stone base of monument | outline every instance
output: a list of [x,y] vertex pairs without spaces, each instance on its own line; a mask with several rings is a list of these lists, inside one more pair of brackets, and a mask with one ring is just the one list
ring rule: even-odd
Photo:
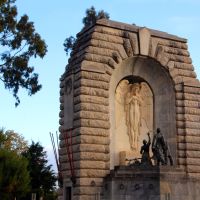
[[150,167],[134,166],[133,167],[127,166],[121,166],[115,168],[104,180],[103,194],[101,199],[106,200],[200,200],[200,181],[194,178],[188,177],[181,169],[170,166],[154,166]]

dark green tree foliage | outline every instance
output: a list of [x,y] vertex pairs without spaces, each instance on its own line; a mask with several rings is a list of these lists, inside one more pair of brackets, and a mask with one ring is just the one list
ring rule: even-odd
[[67,37],[64,43],[64,51],[66,52],[67,56],[68,54],[72,49],[75,43],[76,39],[72,36],[71,35],[68,39]]
[[17,12],[17,7],[14,5],[16,0],[0,0],[0,79],[4,84],[6,89],[12,90],[13,95],[16,99],[16,104],[17,106],[20,102],[18,95],[19,88],[24,88],[28,91],[28,95],[34,94],[41,89],[41,85],[38,82],[38,74],[34,73],[34,67],[29,65],[29,61],[31,57],[39,57],[43,58],[47,51],[47,47],[44,41],[40,36],[35,30],[33,22],[30,22],[28,16],[24,14],[18,21]]
[[96,11],[94,7],[92,5],[92,7],[86,10],[86,15],[83,19],[82,21],[84,25],[84,27],[90,26],[96,23],[97,20],[105,18],[105,19],[109,19],[109,14],[102,10],[101,10],[97,12]]
[[[47,200],[47,196],[52,195],[55,189],[56,180],[57,180],[55,175],[52,169],[51,170],[51,165],[48,165],[47,157],[46,152],[45,152],[43,147],[38,143],[36,143],[32,142],[32,143],[26,152],[25,152],[21,154],[28,160],[28,170],[30,171],[31,181],[31,191],[36,193],[37,197],[42,196]],[[26,198],[26,199],[30,198],[30,193]]]
[[11,200],[15,197],[18,199],[26,195],[27,192],[29,191],[30,187],[29,188],[30,178],[29,173],[27,169],[27,160],[21,156],[16,154],[17,153],[13,151],[9,151],[2,148],[0,148],[0,199],[5,200]]
[[[92,7],[86,10],[86,15],[83,19],[82,21],[84,26],[83,28],[90,26],[96,23],[97,20],[105,18],[105,19],[109,19],[110,18],[108,13],[107,13],[103,10],[101,10],[97,12],[93,6]],[[68,53],[72,50],[75,45],[76,41],[76,38],[72,36],[69,37],[65,39],[67,40],[65,40],[63,46],[64,44],[64,50],[68,56]]]

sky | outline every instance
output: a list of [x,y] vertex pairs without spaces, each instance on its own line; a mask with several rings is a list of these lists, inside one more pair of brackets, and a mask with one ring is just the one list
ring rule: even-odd
[[1,99],[0,110],[0,127],[4,127],[7,130],[13,130],[22,135],[29,141],[39,142],[45,147],[48,152],[50,163],[55,165],[49,133],[58,131],[59,123],[59,79],[65,69],[68,59],[64,51],[63,43],[66,38],[72,35],[74,36],[82,29],[82,19],[85,15],[85,11],[93,5],[97,11],[102,9],[110,14],[110,19],[121,22],[133,24],[167,32],[188,39],[189,50],[198,79],[200,79],[200,14],[200,0],[75,0],[71,1],[63,0],[16,0],[19,16],[26,14],[29,16],[29,20],[34,22],[35,28],[48,45],[48,51],[46,55],[43,59],[31,59],[31,64],[35,66],[35,70],[39,75],[39,80],[43,87],[41,91],[30,97],[25,90],[20,90],[19,96],[21,101],[20,105],[16,108],[14,99],[11,92],[4,89],[4,84],[0,82]]

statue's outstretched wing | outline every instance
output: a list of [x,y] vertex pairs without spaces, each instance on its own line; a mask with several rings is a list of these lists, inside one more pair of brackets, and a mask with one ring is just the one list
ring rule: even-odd
[[123,105],[124,106],[125,97],[127,93],[130,89],[130,85],[128,80],[123,80],[121,81],[120,81],[116,89],[115,96],[115,98],[118,103]]
[[153,126],[153,94],[150,88],[147,83],[143,82],[140,84],[141,86],[140,94],[143,100],[142,102],[141,117],[144,121],[149,131],[153,129],[152,124]]
[[130,85],[128,80],[124,80],[120,81],[116,89],[115,94],[115,115],[116,127],[119,127],[121,124],[123,118],[125,118],[125,114],[124,110],[125,104],[125,99],[127,94],[130,90]]

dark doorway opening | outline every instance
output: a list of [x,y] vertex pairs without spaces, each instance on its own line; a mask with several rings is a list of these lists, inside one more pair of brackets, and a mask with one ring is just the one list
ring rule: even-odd
[[65,200],[72,200],[72,187],[66,187],[65,190]]

